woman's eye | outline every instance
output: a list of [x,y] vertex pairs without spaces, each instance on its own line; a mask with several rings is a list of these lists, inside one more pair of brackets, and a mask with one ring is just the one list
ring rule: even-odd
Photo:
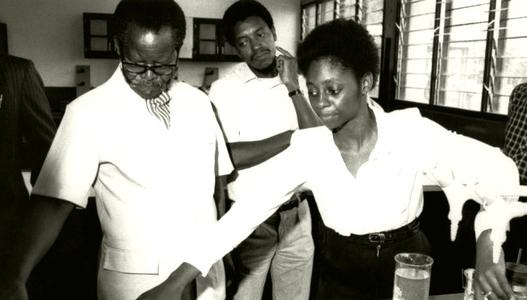
[[327,91],[328,95],[335,95],[339,94],[341,90],[339,89],[328,89]]
[[318,94],[318,92],[316,91],[308,91],[308,96],[317,96]]

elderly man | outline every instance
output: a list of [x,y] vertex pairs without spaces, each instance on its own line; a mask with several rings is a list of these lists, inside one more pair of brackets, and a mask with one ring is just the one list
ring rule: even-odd
[[[69,104],[32,193],[32,206],[9,265],[3,271],[0,292],[0,299],[25,299],[26,294],[24,285],[32,269],[54,241],[68,215],[74,207],[84,207],[90,186],[95,190],[98,213],[103,233],[98,279],[98,299],[127,300],[136,299],[140,294],[164,281],[182,261],[180,250],[182,244],[188,243],[207,225],[216,221],[216,210],[213,197],[216,174],[227,174],[233,169],[209,99],[200,91],[176,79],[178,56],[185,34],[185,19],[181,8],[172,0],[122,0],[117,6],[112,23],[114,37],[121,63],[108,81]],[[224,299],[224,271],[220,261],[207,276],[198,278],[196,282],[198,299]]]
[[[240,276],[238,285],[233,298],[237,300],[254,300],[262,298],[266,280],[269,273],[272,280],[272,299],[309,299],[314,247],[311,231],[311,217],[305,192],[284,195],[268,191],[281,189],[282,183],[291,182],[283,177],[291,171],[287,169],[293,159],[289,151],[292,133],[299,128],[311,127],[319,123],[312,121],[313,112],[301,90],[302,86],[294,57],[276,44],[277,35],[271,13],[260,3],[253,0],[240,0],[233,3],[223,14],[223,28],[227,41],[234,47],[243,62],[235,70],[212,84],[209,96],[215,105],[238,176],[228,186],[229,198],[235,201],[227,214],[234,217],[239,213],[249,216],[236,224],[236,228],[227,228],[217,236],[219,240],[212,243],[214,247],[196,247],[207,251],[190,251],[189,258],[163,285],[145,294],[142,299],[178,299],[178,284],[173,284],[183,277],[189,278],[201,273],[206,274],[209,269],[191,258],[202,253],[215,253],[220,257],[240,243],[232,252],[234,264]],[[266,206],[279,203],[269,214]],[[258,219],[249,213],[255,210],[257,216],[266,215]],[[292,190],[296,187],[291,185],[284,188]],[[209,238],[196,241],[211,241],[209,232]],[[262,197],[263,193],[273,195],[268,197]],[[253,224],[246,227],[246,220]],[[211,227],[210,232],[217,230]]]

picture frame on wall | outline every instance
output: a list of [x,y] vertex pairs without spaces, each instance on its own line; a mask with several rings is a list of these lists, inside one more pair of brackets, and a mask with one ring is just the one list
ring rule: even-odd
[[107,13],[83,13],[83,23],[84,45],[84,58],[118,58],[115,46],[111,37],[109,25],[112,15]]

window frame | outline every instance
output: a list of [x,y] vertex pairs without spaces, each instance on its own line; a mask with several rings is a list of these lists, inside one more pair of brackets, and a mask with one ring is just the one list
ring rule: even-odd
[[[438,82],[439,70],[438,72],[439,38],[434,34],[432,58],[432,66],[430,72],[430,94],[428,100],[429,109],[435,109],[439,111],[449,111],[460,114],[473,116],[472,112],[475,112],[483,118],[487,118],[496,119],[492,116],[497,115],[498,119],[506,120],[506,113],[500,112],[491,112],[489,108],[493,99],[489,93],[493,95],[498,92],[493,88],[497,80],[492,80],[495,70],[492,65],[497,50],[492,48],[496,38],[493,32],[498,29],[490,26],[496,26],[494,20],[500,19],[496,15],[497,0],[489,0],[489,6],[485,44],[484,60],[481,87],[481,95],[479,111],[440,105],[435,102],[440,98],[436,95],[439,91]],[[401,0],[392,1],[390,0],[385,0],[384,28],[390,32],[383,31],[383,40],[386,41],[386,34],[392,37],[394,42],[399,40],[399,33],[395,25],[391,26],[386,26],[386,24],[400,24],[400,12],[402,4]],[[386,90],[381,94],[391,98],[386,101],[389,107],[405,107],[409,104],[422,106],[423,103],[409,101],[396,98],[396,84],[386,84],[386,80],[393,81],[389,78],[396,78],[397,72],[395,65],[390,71],[390,75],[379,79],[381,86],[384,80],[384,87]],[[398,60],[397,46],[394,46],[389,49],[384,49],[389,53],[382,52],[389,59],[391,63],[396,64]],[[435,28],[439,27],[440,18],[439,14],[440,10],[441,2],[437,0],[435,12]]]

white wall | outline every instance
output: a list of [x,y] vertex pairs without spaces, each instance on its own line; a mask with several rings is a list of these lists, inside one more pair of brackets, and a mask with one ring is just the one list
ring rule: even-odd
[[[32,59],[42,76],[46,86],[75,86],[75,65],[90,65],[91,71],[91,85],[97,86],[106,80],[113,72],[117,64],[117,60],[111,59],[85,59],[83,53],[82,12],[103,13],[112,13],[119,0],[0,0],[0,21],[7,24],[9,54]],[[278,36],[278,44],[293,52],[296,48],[296,42],[299,38],[300,0],[259,0],[272,12]],[[225,9],[236,0],[177,0],[187,16],[192,17],[221,18]],[[219,63],[182,61],[180,68],[180,79],[195,85],[201,85],[205,66],[215,66],[220,68],[220,73],[231,67],[233,63]]]

